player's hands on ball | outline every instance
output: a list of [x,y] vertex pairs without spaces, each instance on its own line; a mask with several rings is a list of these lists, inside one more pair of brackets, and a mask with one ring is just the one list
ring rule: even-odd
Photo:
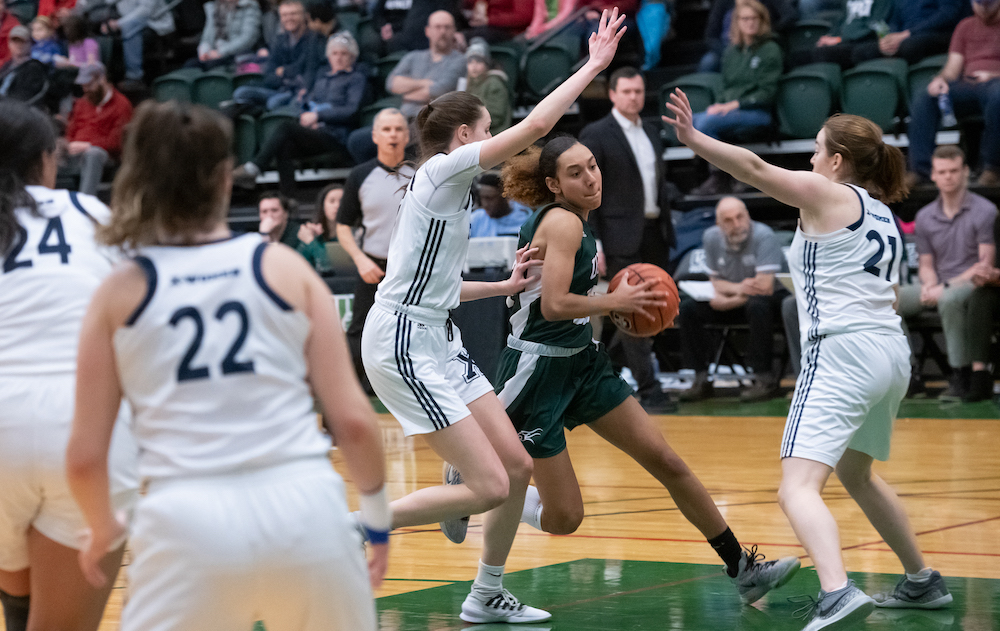
[[95,587],[101,588],[107,584],[108,577],[100,563],[108,553],[123,542],[127,532],[124,516],[119,515],[115,517],[109,517],[106,524],[99,528],[90,528],[85,531],[83,543],[79,553],[79,562],[82,573],[88,582]]
[[615,305],[609,311],[624,313],[636,313],[651,321],[656,318],[647,308],[669,307],[667,291],[656,291],[652,288],[660,282],[655,278],[643,280],[635,284],[629,284],[629,272],[625,271],[621,281],[615,289],[609,295],[615,298]]

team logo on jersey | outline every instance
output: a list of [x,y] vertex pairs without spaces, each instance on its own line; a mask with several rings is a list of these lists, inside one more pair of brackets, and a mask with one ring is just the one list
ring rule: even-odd
[[541,436],[543,431],[540,427],[532,430],[523,430],[518,433],[519,439],[523,442],[529,442],[535,444],[534,438]]
[[463,378],[466,383],[470,383],[476,379],[482,376],[482,372],[469,355],[465,352],[462,352],[452,360],[464,363],[463,372]]
[[239,269],[232,269],[208,274],[180,276],[171,277],[171,285],[178,285],[184,283],[192,284],[200,282],[206,282],[221,279],[239,277]]

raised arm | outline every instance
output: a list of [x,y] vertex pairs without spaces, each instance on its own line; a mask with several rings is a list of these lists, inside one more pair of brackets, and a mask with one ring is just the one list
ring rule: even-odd
[[590,36],[589,45],[590,56],[588,62],[541,101],[524,120],[483,143],[480,155],[480,166],[484,169],[490,169],[527,148],[537,140],[548,134],[565,112],[597,75],[607,67],[614,57],[619,42],[626,29],[621,26],[625,18],[615,9],[610,12],[604,10],[600,22],[598,32]]
[[[674,115],[674,119],[663,115],[663,120],[674,127],[679,140],[690,148],[698,155],[727,173],[785,204],[800,209],[804,218],[808,216],[815,220],[833,205],[842,206],[850,203],[855,195],[848,187],[836,184],[824,176],[813,172],[788,170],[769,164],[749,150],[714,139],[694,128],[690,103],[683,91],[677,88],[666,105]],[[857,206],[856,197],[853,204]]]

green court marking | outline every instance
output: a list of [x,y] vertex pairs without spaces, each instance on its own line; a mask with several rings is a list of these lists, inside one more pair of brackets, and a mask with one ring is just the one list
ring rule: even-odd
[[[812,568],[801,570],[788,585],[767,595],[752,607],[742,606],[733,586],[716,565],[586,559],[507,574],[504,580],[505,587],[527,604],[549,610],[554,618],[543,623],[510,625],[468,625],[457,617],[471,584],[467,581],[378,599],[379,628],[395,631],[457,631],[461,629],[527,631],[689,630],[694,631],[798,631],[806,622],[794,615],[805,603],[788,602],[789,597],[818,594],[819,582]],[[1000,628],[1000,579],[947,578],[947,583],[955,600],[948,609],[937,611],[901,610],[878,610],[857,628],[867,631],[920,631]],[[868,594],[891,589],[898,576],[856,573],[850,575]]]
[[[991,401],[972,403],[942,403],[933,398],[903,399],[897,418],[968,419],[1000,419],[1000,409]],[[786,417],[790,406],[791,401],[784,398],[778,398],[768,401],[752,403],[741,403],[736,397],[718,397],[704,401],[691,403],[682,403],[677,414],[684,416],[755,416]]]

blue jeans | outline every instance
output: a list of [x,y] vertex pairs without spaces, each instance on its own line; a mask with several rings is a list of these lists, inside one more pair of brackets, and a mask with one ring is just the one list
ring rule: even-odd
[[143,65],[144,57],[144,40],[146,35],[146,31],[153,33],[152,31],[143,27],[133,31],[128,31],[122,30],[122,47],[125,66],[125,79],[140,81],[144,78],[144,69]]
[[694,113],[693,124],[696,129],[716,139],[724,139],[731,136],[735,133],[764,129],[771,125],[772,117],[769,111],[761,109],[745,109],[739,108],[724,115],[710,115],[705,112]]
[[294,96],[290,91],[281,91],[268,88],[252,86],[243,86],[235,90],[233,94],[233,99],[236,103],[250,105],[254,105],[271,110],[287,105],[293,100]]
[[[984,83],[973,83],[958,81],[949,84],[949,94],[955,114],[960,119],[967,116],[982,115],[985,123],[981,139],[980,162],[983,167],[996,171],[1000,169],[1000,78]],[[937,98],[924,92],[914,96],[911,106],[911,119],[908,129],[910,169],[923,176],[929,176],[931,169],[931,160],[935,145],[935,138],[940,118]]]

